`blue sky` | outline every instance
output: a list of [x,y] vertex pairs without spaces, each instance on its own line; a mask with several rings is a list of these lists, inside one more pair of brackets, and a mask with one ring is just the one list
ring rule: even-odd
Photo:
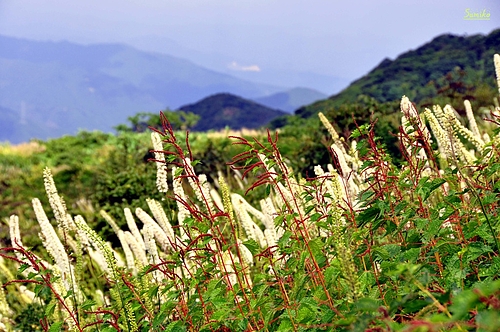
[[[500,1],[492,0],[432,0],[356,0],[343,2],[332,0],[90,0],[0,0],[0,34],[40,40],[65,40],[81,43],[116,42],[129,44],[141,49],[166,53],[187,58],[210,69],[266,80],[266,73],[292,72],[324,75],[351,81],[363,75],[387,57],[394,59],[397,55],[419,46],[443,33],[465,34],[488,33],[500,26]],[[489,20],[464,21],[466,9],[470,12],[489,12]]]

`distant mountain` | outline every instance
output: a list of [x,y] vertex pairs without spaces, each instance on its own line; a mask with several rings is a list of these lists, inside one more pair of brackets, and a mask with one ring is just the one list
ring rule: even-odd
[[257,98],[253,98],[253,100],[268,107],[283,110],[289,113],[293,113],[297,109],[302,106],[307,105],[319,100],[323,99],[328,96],[316,90],[305,88],[295,88],[293,89],[276,93],[269,96]]
[[448,34],[439,36],[419,48],[403,53],[394,60],[385,59],[376,67],[366,75],[351,83],[346,89],[326,99],[301,108],[295,113],[302,116],[308,116],[324,108],[339,107],[344,104],[355,102],[361,94],[374,98],[380,102],[398,100],[404,95],[408,96],[413,102],[424,103],[429,102],[438,96],[452,95],[453,93],[470,94],[471,98],[484,96],[486,102],[491,103],[490,95],[496,85],[493,61],[493,54],[500,52],[500,28],[486,35],[459,36]]
[[196,126],[192,128],[195,131],[219,130],[227,127],[234,129],[249,128],[247,129],[258,128],[267,124],[272,120],[287,113],[280,110],[272,109],[252,101],[227,93],[221,93],[210,96],[192,104],[181,107],[180,110],[195,113],[201,117]]
[[0,141],[8,140],[15,143],[35,138],[57,137],[66,134],[74,134],[79,129],[110,131],[117,124],[126,122],[127,117],[141,111],[156,112],[166,108],[175,109],[179,106],[218,92],[225,91],[249,98],[269,95],[284,89],[278,87],[250,82],[203,68],[185,60],[162,54],[143,52],[121,44],[110,44],[80,45],[68,42],[40,42],[0,36]]
[[275,67],[272,65],[273,61],[266,62],[261,60],[257,61],[261,70],[245,70],[245,66],[241,66],[240,61],[248,65],[256,64],[237,56],[225,54],[223,50],[219,49],[216,51],[200,51],[193,48],[183,46],[178,42],[164,36],[152,35],[140,35],[128,39],[128,41],[137,47],[142,50],[158,52],[167,54],[189,60],[204,67],[213,69],[218,72],[224,73],[245,80],[260,83],[264,82],[267,84],[286,87],[284,90],[299,86],[311,88],[322,92],[331,94],[339,92],[347,86],[351,80],[341,77],[333,76],[323,73],[295,70],[289,67]]

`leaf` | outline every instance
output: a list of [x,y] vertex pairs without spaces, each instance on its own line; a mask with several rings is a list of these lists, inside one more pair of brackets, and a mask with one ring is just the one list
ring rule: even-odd
[[218,322],[219,321],[223,321],[224,318],[227,317],[228,311],[226,308],[215,311],[212,315],[211,318],[211,319]]
[[314,205],[310,205],[306,207],[305,211],[305,215],[307,215],[316,208],[315,207]]
[[45,311],[45,316],[49,317],[53,314],[55,309],[56,303],[52,302],[53,303],[50,303],[46,306]]
[[185,168],[180,167],[178,168],[176,168],[176,170],[174,174],[174,177],[178,177],[179,176],[183,173],[184,169]]
[[270,195],[271,191],[271,186],[269,183],[267,186],[266,184],[265,191],[265,197],[268,197]]
[[370,190],[367,190],[360,193],[359,198],[358,197],[359,202],[363,202],[368,201],[375,195],[374,191]]
[[354,304],[356,309],[359,311],[361,311],[374,312],[378,310],[381,304],[377,300],[370,298],[361,298]]
[[447,181],[441,178],[436,178],[429,181],[429,177],[423,177],[421,181],[419,183],[417,187],[417,192],[422,198],[424,202],[430,197],[431,193],[441,186],[443,184]]
[[164,331],[167,332],[182,332],[186,331],[186,327],[182,321],[178,320],[176,321],[170,322]]
[[292,232],[288,231],[285,231],[281,238],[278,241],[278,246],[281,248],[283,248],[288,242],[291,236],[293,235]]
[[284,215],[280,215],[276,217],[274,221],[274,225],[277,226],[282,226],[283,222],[285,218],[285,216]]
[[357,226],[360,228],[367,224],[367,223],[376,221],[380,216],[381,212],[380,208],[376,206],[373,206],[361,212],[360,212],[356,218]]
[[258,254],[260,251],[260,247],[258,243],[255,240],[251,239],[244,242],[243,243],[244,246],[254,255]]
[[166,311],[161,311],[160,313],[156,314],[154,318],[152,323],[152,327],[155,328],[159,327],[167,318],[168,316]]
[[52,324],[48,330],[48,332],[57,332],[61,331],[61,328],[63,324],[63,322],[55,322],[57,323]]
[[158,285],[154,285],[148,290],[147,295],[149,299],[152,299],[157,297],[158,293],[159,287]]
[[301,324],[305,324],[309,323],[314,319],[315,315],[309,308],[305,306],[301,306],[298,310],[296,318]]
[[91,307],[97,304],[97,302],[93,300],[87,300],[83,302],[80,306],[81,309],[83,310],[87,310],[93,308]]
[[277,332],[283,331],[284,332],[292,331],[294,328],[294,327],[291,322],[288,318],[286,318],[282,320],[277,330]]
[[23,265],[22,263],[18,269],[18,273],[20,274],[26,270],[26,269],[30,267],[30,265],[25,263]]

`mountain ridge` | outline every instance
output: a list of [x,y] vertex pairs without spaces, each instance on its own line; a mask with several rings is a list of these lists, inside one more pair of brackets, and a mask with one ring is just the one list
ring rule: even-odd
[[[127,117],[142,111],[151,112],[158,112],[168,107],[174,109],[182,105],[215,93],[225,91],[248,97],[258,97],[281,91],[280,87],[249,82],[221,73],[197,66],[189,61],[162,54],[142,52],[123,44],[101,44],[81,45],[65,41],[57,42],[44,42],[8,37],[0,35],[0,105],[6,114],[0,117],[9,120],[0,122],[0,141],[8,140],[14,143],[36,138],[44,139],[74,133],[81,129],[109,131],[118,124],[125,122]],[[23,111],[27,119],[34,120],[28,123],[20,121]]]
[[[385,58],[374,68],[365,75],[354,81],[342,91],[314,104],[328,102],[330,107],[336,107],[348,102],[355,102],[359,95],[366,95],[374,98],[381,103],[399,99],[404,95],[408,96],[412,101],[418,102],[435,97],[443,86],[439,86],[444,77],[458,68],[464,71],[464,75],[468,75],[467,84],[494,84],[494,68],[492,64],[493,54],[500,51],[494,48],[500,46],[500,29],[496,29],[486,35],[478,34],[467,36],[461,36],[450,34],[441,34],[430,41],[414,49],[401,54],[393,60]],[[302,114],[309,105],[298,110],[298,114]]]

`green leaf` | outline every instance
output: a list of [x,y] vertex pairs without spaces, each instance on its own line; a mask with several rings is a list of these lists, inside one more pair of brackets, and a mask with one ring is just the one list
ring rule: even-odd
[[276,217],[274,221],[274,225],[277,226],[282,226],[283,222],[285,218],[285,216],[284,215],[280,215]]
[[277,332],[283,331],[284,332],[292,331],[294,328],[294,327],[291,322],[288,318],[286,318],[282,320],[277,330]]
[[282,248],[287,245],[288,242],[290,238],[293,234],[293,233],[289,231],[285,231],[281,238],[278,241],[278,245],[281,249]]
[[61,328],[63,324],[63,322],[57,322],[53,324],[52,324],[49,329],[48,332],[57,332],[61,331]]
[[57,303],[53,302],[51,303],[50,303],[46,306],[45,311],[45,315],[49,317],[52,316],[52,315],[54,312],[56,304]]
[[361,298],[354,304],[356,309],[359,311],[376,312],[379,308],[381,304],[380,303],[380,302],[372,298]]
[[316,208],[315,207],[314,205],[310,205],[306,207],[305,211],[305,215],[307,215]]
[[430,197],[431,193],[441,186],[443,184],[447,181],[441,178],[436,178],[429,181],[429,177],[425,177],[423,178],[422,178],[417,187],[417,192],[422,198],[424,202]]
[[174,174],[174,177],[178,177],[179,176],[183,173],[184,169],[185,168],[179,167],[177,168],[176,169],[176,170]]
[[211,319],[218,322],[224,320],[224,318],[226,318],[228,314],[228,309],[226,308],[215,311],[212,315],[211,318]]
[[368,208],[359,213],[357,217],[356,218],[357,226],[360,228],[367,224],[367,223],[376,221],[380,216],[381,212],[380,208],[376,206],[375,206]]
[[26,270],[26,269],[30,267],[30,265],[25,263],[23,265],[22,263],[18,269],[18,273],[20,273],[20,274]]
[[258,254],[260,251],[260,247],[258,243],[254,240],[252,239],[246,240],[248,241],[243,242],[243,245],[254,255]]
[[270,184],[268,184],[267,186],[266,184],[265,191],[265,196],[267,197],[269,196],[271,192],[271,188],[272,188]]
[[80,306],[81,309],[83,310],[87,310],[93,308],[91,307],[97,304],[97,302],[93,300],[87,300],[83,302]]
[[168,315],[166,311],[161,311],[160,313],[156,314],[153,320],[152,325],[153,328],[157,328],[167,319]]
[[186,327],[182,321],[178,320],[176,321],[170,322],[164,331],[167,332],[182,332],[186,331]]

